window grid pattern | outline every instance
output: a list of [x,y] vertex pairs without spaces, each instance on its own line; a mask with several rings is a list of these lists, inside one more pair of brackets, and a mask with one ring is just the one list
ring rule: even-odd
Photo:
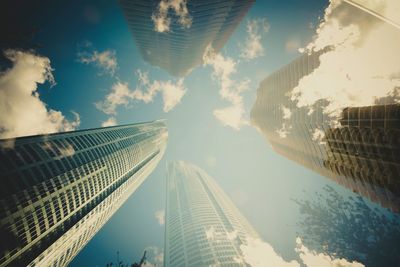
[[252,227],[241,214],[231,201],[210,176],[196,166],[183,162],[172,162],[168,164],[167,195],[165,253],[164,263],[166,267],[171,266],[211,266],[215,265],[222,266],[248,266],[240,262],[241,257],[240,244],[246,244],[248,237],[258,238],[257,234]]
[[[16,138],[14,149],[0,150],[0,177],[3,184],[0,201],[1,227],[1,236],[9,241],[1,249],[0,266],[11,264],[36,265],[49,260],[49,256],[55,253],[64,259],[50,265],[65,266],[100,228],[138,185],[146,176],[139,175],[153,169],[165,150],[167,134],[164,122],[157,121],[151,123],[137,124],[40,136]],[[65,243],[57,241],[68,237],[66,233],[88,220],[95,221],[98,228],[89,227],[90,231],[83,231],[81,239],[70,243],[71,247],[66,248]]]
[[[398,156],[400,147],[400,106],[395,104],[391,98],[383,99],[375,106],[346,108],[342,111],[340,123],[335,125],[322,108],[324,103],[318,103],[311,114],[306,107],[298,108],[296,102],[292,101],[288,93],[298,85],[299,80],[313,72],[319,65],[319,56],[329,49],[322,51],[303,55],[286,66],[269,76],[261,83],[257,93],[257,98],[251,113],[252,124],[267,138],[275,151],[292,160],[331,179],[357,193],[395,212],[400,212],[400,161]],[[323,132],[325,137],[320,141],[315,139],[314,134],[316,130]],[[285,137],[279,136],[278,131],[285,125],[289,130]],[[291,114],[290,118],[284,118],[283,108],[288,108]]]
[[195,0],[187,1],[187,6],[192,20],[192,24],[190,28],[183,28],[178,22],[179,19],[174,12],[170,11],[171,23],[170,27],[171,31],[167,34],[163,33],[159,33],[154,30],[154,24],[151,18],[160,1],[156,0],[141,0],[137,1],[125,0],[119,0],[129,27],[144,60],[155,66],[161,67],[173,75],[180,76],[187,74],[190,70],[198,65],[202,64],[202,58],[206,48],[210,43],[217,52],[222,48],[254,2],[254,0],[224,0],[220,1],[206,0]]

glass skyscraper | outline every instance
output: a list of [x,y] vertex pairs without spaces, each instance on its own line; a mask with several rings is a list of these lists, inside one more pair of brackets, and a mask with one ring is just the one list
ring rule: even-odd
[[[124,202],[141,184],[156,166],[165,151],[168,134],[164,121],[152,122],[69,132],[16,138],[15,140],[0,140],[0,179],[1,183],[0,208],[0,230],[1,246],[0,266],[66,266]],[[12,148],[6,148],[10,143],[14,143]]]
[[379,105],[363,107],[351,107],[343,109],[338,123],[332,125],[332,118],[323,112],[323,100],[314,107],[314,111],[310,112],[306,107],[297,107],[288,94],[298,83],[301,78],[313,72],[320,65],[319,56],[326,51],[322,51],[311,54],[305,54],[266,78],[261,84],[257,92],[257,98],[251,113],[252,124],[267,138],[275,151],[288,158],[331,179],[393,211],[400,212],[400,160],[399,156],[400,148],[400,106],[396,104],[389,98],[380,100]]
[[228,197],[211,177],[203,170],[191,164],[180,161],[168,163],[167,170],[167,196],[164,267],[201,266],[247,266],[242,260],[240,245],[246,244],[247,238],[258,238],[257,233]]
[[156,13],[160,0],[119,0],[131,32],[144,60],[153,65],[162,68],[172,75],[177,76],[182,76],[186,74],[193,68],[201,64],[203,55],[208,45],[211,44],[215,51],[219,51],[225,44],[243,18],[251,7],[255,0],[199,0],[181,1],[187,4],[187,7],[191,21],[191,27],[182,27],[179,22],[179,18],[171,8],[168,11],[168,17],[171,18],[170,30],[167,32],[157,32],[152,19],[152,15]]

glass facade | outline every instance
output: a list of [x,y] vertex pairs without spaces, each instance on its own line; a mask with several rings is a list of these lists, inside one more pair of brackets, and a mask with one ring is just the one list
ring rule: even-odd
[[[332,118],[323,112],[323,100],[315,106],[312,113],[305,107],[298,108],[288,94],[298,83],[301,78],[313,72],[319,65],[319,56],[326,51],[311,54],[305,54],[271,75],[262,82],[257,92],[257,99],[251,112],[252,125],[256,127],[268,140],[275,151],[288,158],[331,179],[344,186],[395,212],[400,212],[400,162],[399,158],[400,146],[400,105],[394,104],[392,98],[381,99],[379,105],[373,106],[344,108],[338,123],[332,123]],[[283,137],[279,132],[282,127],[286,127],[287,131]],[[290,110],[290,116],[285,116],[285,109]],[[320,134],[322,138],[317,138],[316,132]]]
[[66,266],[73,258],[108,220],[112,215],[139,186],[157,165],[165,150],[168,133],[164,121],[153,122],[61,133],[17,138],[13,140],[0,140],[0,145],[14,141],[14,148],[0,149],[0,172],[1,185],[0,209],[1,217],[0,225],[1,245],[0,266]]
[[177,76],[182,76],[186,74],[193,68],[202,63],[202,58],[207,46],[211,44],[216,52],[223,47],[251,6],[255,0],[224,0],[220,1],[210,0],[193,0],[187,1],[187,5],[192,22],[191,28],[183,28],[179,23],[179,19],[171,8],[167,16],[171,18],[170,32],[159,32],[155,31],[153,22],[151,18],[153,13],[157,10],[160,0],[118,0],[121,6],[125,15],[129,28],[132,34],[144,60],[153,65],[164,69],[172,75]]
[[229,198],[209,175],[199,168],[188,163],[179,161],[169,163],[167,167],[167,199],[164,267],[197,266],[248,266],[241,261],[242,257],[239,245],[246,244],[247,237],[258,238],[258,235]]

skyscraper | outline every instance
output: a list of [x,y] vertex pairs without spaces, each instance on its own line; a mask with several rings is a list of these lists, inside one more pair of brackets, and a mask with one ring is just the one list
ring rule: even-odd
[[[0,179],[2,184],[0,199],[0,231],[1,247],[0,266],[66,266],[124,202],[140,185],[156,166],[164,153],[168,134],[164,121],[153,122],[36,136],[23,137],[12,140],[0,140]],[[13,148],[5,148],[10,142],[14,143]]]
[[[337,181],[342,184],[394,211],[400,212],[400,105],[396,104],[383,105],[360,107],[353,107],[344,109],[340,121],[340,127],[329,128],[325,134],[327,157],[324,161],[324,166],[337,176]],[[347,179],[339,179],[345,177]]]
[[400,160],[397,156],[400,150],[400,108],[398,104],[392,104],[390,100],[383,100],[384,105],[348,108],[344,109],[337,124],[332,124],[332,118],[323,112],[323,100],[317,105],[311,113],[306,107],[297,107],[288,94],[298,83],[301,78],[313,72],[320,65],[319,56],[326,51],[310,54],[304,54],[289,64],[269,76],[261,83],[257,93],[257,99],[251,112],[251,122],[268,140],[276,152],[320,174],[330,178],[340,184],[396,212],[400,211]]
[[257,234],[252,227],[217,184],[207,173],[194,165],[180,161],[169,163],[167,167],[167,196],[164,267],[193,266],[247,266],[242,260],[240,245],[246,244],[247,238],[258,238]]
[[[180,10],[176,13],[171,5],[169,8],[166,1],[154,0],[118,0],[121,6],[125,15],[129,28],[132,34],[144,60],[152,65],[157,66],[165,70],[172,75],[177,76],[181,76],[186,74],[193,68],[202,63],[202,57],[208,45],[211,44],[214,50],[218,51],[223,47],[251,6],[255,0],[224,0],[220,1],[206,0],[175,1],[179,6]],[[163,21],[162,25],[169,24],[168,29],[164,28],[160,30],[155,24],[155,17],[158,13],[162,13],[161,18]],[[167,6],[164,10],[159,11],[160,5]],[[182,16],[186,20],[182,22]]]

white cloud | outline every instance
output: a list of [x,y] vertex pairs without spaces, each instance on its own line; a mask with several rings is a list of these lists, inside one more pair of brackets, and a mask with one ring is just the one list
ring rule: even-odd
[[[277,254],[271,245],[259,239],[250,237],[246,239],[246,244],[242,244],[240,247],[242,254],[242,259],[237,259],[237,262],[245,262],[254,267],[264,267],[268,266],[279,267],[298,267],[302,264],[295,260],[289,262],[284,260],[281,256]],[[363,264],[356,262],[350,262],[345,259],[337,259],[325,254],[313,251],[304,246],[300,238],[297,238],[295,251],[298,253],[303,265],[310,267],[363,267]]]
[[3,53],[14,65],[0,74],[0,138],[11,138],[21,136],[50,133],[73,130],[80,125],[80,118],[78,113],[72,112],[75,118],[71,121],[66,119],[64,115],[59,111],[48,109],[46,104],[40,100],[37,90],[38,84],[42,84],[48,81],[51,85],[55,84],[49,59],[32,53],[13,50],[7,50]]
[[242,244],[240,247],[243,256],[243,260],[251,266],[254,267],[264,267],[268,266],[279,267],[298,267],[301,265],[294,260],[290,262],[285,261],[281,256],[277,254],[271,245],[259,239],[249,237],[247,240],[247,244]]
[[304,264],[308,267],[363,267],[364,265],[356,261],[350,262],[345,259],[335,259],[328,255],[310,250],[306,247],[305,247],[300,238],[297,238],[296,241],[297,246],[295,250],[299,255]]
[[69,144],[65,147],[61,147],[57,146],[50,142],[46,142],[42,145],[41,145],[43,149],[48,150],[53,152],[53,154],[58,155],[53,159],[60,159],[64,157],[69,157],[74,155],[75,153],[75,151],[73,147]]
[[112,85],[111,91],[106,97],[104,101],[95,103],[95,106],[100,110],[109,115],[116,115],[116,108],[121,105],[127,106],[131,97],[131,92],[129,88],[127,83],[117,82],[116,83]]
[[263,35],[269,31],[269,24],[265,18],[260,18],[247,21],[247,37],[244,44],[241,48],[240,58],[241,57],[247,60],[253,59],[264,55],[264,48],[261,42]]
[[172,9],[178,17],[178,23],[184,28],[190,28],[192,23],[192,19],[189,13],[187,6],[187,0],[161,0],[157,8],[156,12],[153,13],[151,18],[154,24],[154,30],[158,32],[170,32],[171,19],[168,15],[170,9]]
[[[373,1],[369,0],[343,0],[345,1],[373,15],[391,25],[400,29],[400,2],[397,0],[377,0]],[[390,2],[386,7],[385,6],[385,2]]]
[[291,125],[287,125],[289,124],[285,122],[283,123],[282,124],[281,128],[275,130],[275,131],[279,136],[281,138],[286,138],[289,133],[289,131],[292,127]]
[[315,128],[312,134],[312,140],[319,143],[320,144],[325,144],[325,142],[323,140],[325,136],[325,132],[322,130],[318,128]]
[[75,153],[75,151],[73,147],[69,144],[68,144],[66,148],[61,148],[59,149],[62,156],[65,157],[69,157],[74,155]]
[[226,233],[228,241],[229,240],[233,240],[237,238],[238,237],[238,233],[237,230],[233,230],[235,231],[229,232]]
[[[369,14],[347,3],[337,0],[331,0],[329,7],[325,11],[325,16],[317,30],[317,34],[312,42],[304,49],[308,52],[330,48],[320,56],[320,66],[309,75],[302,78],[297,86],[291,93],[291,99],[297,102],[297,107],[306,107],[310,109],[320,100],[326,100],[328,104],[324,108],[323,112],[332,118],[332,124],[337,124],[337,120],[341,114],[343,108],[354,106],[367,106],[374,105],[377,99],[389,96],[394,97],[400,86],[400,54],[398,50],[400,43],[400,31]],[[388,1],[369,1],[370,7],[375,10],[389,10],[399,5],[397,0]]]
[[283,118],[287,120],[288,119],[290,119],[292,114],[290,109],[286,107],[283,105],[281,105],[281,109],[283,113]]
[[[112,76],[114,75],[116,70],[118,66],[116,56],[116,52],[113,50],[106,50],[102,52],[101,52],[94,50],[95,51],[87,52],[88,51],[80,52],[78,54],[78,61],[85,64],[92,64],[99,68],[104,72],[109,74]],[[90,43],[89,46],[91,46]]]
[[157,210],[154,214],[154,215],[156,219],[160,225],[164,225],[165,223],[165,210]]
[[102,122],[101,126],[104,127],[108,127],[117,125],[117,122],[115,117],[111,117],[106,120],[107,121]]
[[179,79],[175,84],[171,80],[165,81],[157,81],[159,80],[150,81],[147,73],[144,73],[139,70],[137,71],[138,81],[138,86],[133,90],[130,89],[127,83],[117,82],[112,86],[111,91],[106,97],[104,101],[95,103],[97,108],[107,114],[112,115],[116,115],[116,110],[118,106],[127,106],[132,101],[142,101],[145,103],[152,102],[157,93],[161,93],[163,100],[163,111],[168,112],[174,108],[179,103],[186,92],[186,89],[184,88],[183,79]]
[[214,240],[216,236],[216,232],[214,227],[212,226],[208,227],[205,231],[205,232],[207,240],[212,241],[210,240]]
[[213,79],[217,80],[220,85],[219,93],[221,98],[231,103],[230,106],[223,108],[214,110],[214,115],[223,125],[232,127],[238,131],[243,125],[248,125],[248,121],[244,117],[245,111],[242,94],[244,91],[249,90],[249,85],[250,81],[246,79],[239,82],[234,80],[231,76],[236,72],[236,62],[231,58],[222,56],[220,53],[216,53],[210,45],[209,45],[204,53],[203,58],[204,65],[209,65],[213,67]]
[[142,267],[150,267],[163,266],[164,257],[163,250],[155,246],[145,247],[146,254],[146,258],[147,258],[145,263],[140,266]]

